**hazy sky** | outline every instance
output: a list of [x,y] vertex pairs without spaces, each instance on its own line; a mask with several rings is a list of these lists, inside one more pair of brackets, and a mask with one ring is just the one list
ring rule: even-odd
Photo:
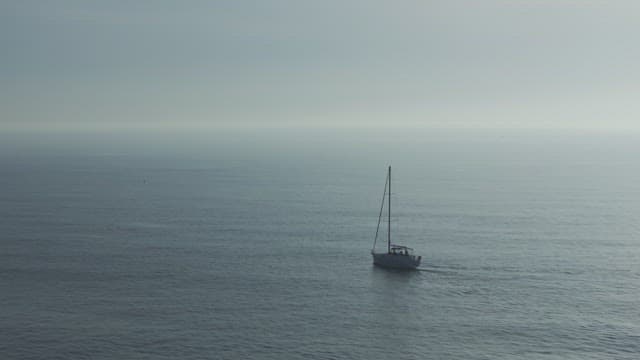
[[61,128],[318,125],[369,126],[409,124],[442,127],[640,129],[640,2],[636,0],[590,0],[348,1],[158,1],[67,1],[0,1],[0,127]]

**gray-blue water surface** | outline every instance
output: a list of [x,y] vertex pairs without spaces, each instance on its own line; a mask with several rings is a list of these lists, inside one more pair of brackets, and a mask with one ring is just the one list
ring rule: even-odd
[[[640,144],[632,136],[473,133],[469,134],[349,134],[301,131],[287,134],[224,134],[144,139],[114,135],[82,141],[62,134],[43,140],[33,137],[5,142],[0,160],[0,357],[4,359],[179,359],[496,359],[637,359],[640,354]],[[388,163],[394,167],[393,241],[413,247],[423,258],[423,272],[388,271],[372,267],[370,254]]]

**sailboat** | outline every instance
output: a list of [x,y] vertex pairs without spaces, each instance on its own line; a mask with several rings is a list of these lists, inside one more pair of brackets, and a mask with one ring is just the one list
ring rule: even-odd
[[[371,251],[374,265],[387,268],[404,269],[416,269],[420,264],[421,260],[421,256],[413,255],[413,249],[408,247],[391,243],[391,166],[389,166],[385,185],[376,234],[373,247]],[[382,218],[385,200],[388,200],[388,218],[387,241],[387,252],[376,253],[375,249],[380,227],[380,223]]]

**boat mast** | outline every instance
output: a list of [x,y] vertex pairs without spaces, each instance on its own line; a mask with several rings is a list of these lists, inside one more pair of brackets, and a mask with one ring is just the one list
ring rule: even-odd
[[389,190],[388,195],[388,253],[391,253],[390,249],[391,245],[390,239],[391,227],[391,166],[389,166],[388,171]]

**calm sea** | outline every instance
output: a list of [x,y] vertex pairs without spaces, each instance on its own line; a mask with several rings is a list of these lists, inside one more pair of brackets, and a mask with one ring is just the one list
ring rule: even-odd
[[[15,359],[639,359],[640,348],[640,138],[626,135],[536,133],[448,132],[316,131],[263,132],[233,131],[200,135],[37,134],[3,135],[0,166],[0,359]],[[370,254],[388,164],[393,165],[393,241],[413,247],[424,258],[422,271],[402,272],[373,268]]]

